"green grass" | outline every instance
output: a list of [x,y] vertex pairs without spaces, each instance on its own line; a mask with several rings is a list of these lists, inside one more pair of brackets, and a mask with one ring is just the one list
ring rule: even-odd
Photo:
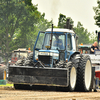
[[9,86],[9,87],[14,85],[12,84],[8,84],[4,85],[0,85],[1,86]]

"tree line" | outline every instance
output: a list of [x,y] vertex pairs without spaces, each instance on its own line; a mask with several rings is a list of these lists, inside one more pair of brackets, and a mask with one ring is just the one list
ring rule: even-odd
[[[20,48],[28,48],[30,47],[32,51],[38,32],[40,31],[44,31],[48,28],[50,28],[53,22],[52,20],[50,21],[49,22],[46,18],[45,20],[45,13],[42,14],[42,13],[38,11],[38,5],[36,5],[32,4],[31,0],[0,0],[0,46],[2,50],[2,54],[6,55],[8,56],[12,51],[17,49]],[[61,14],[59,14],[58,23],[58,25],[53,27],[62,28],[63,28],[66,23],[66,20],[69,19],[70,19],[70,23],[73,25],[73,29],[78,36],[78,43],[88,44],[91,43],[96,40],[96,37],[92,37],[94,36],[90,35],[95,33],[91,33],[86,29],[85,29],[81,23],[82,22],[78,22],[77,24],[78,25],[74,27],[74,22],[71,17],[66,17],[65,15]],[[95,6],[94,10],[96,14],[97,12],[97,8]],[[96,22],[97,20],[97,17],[95,17]],[[95,23],[98,25],[100,25],[96,23],[98,22]],[[99,18],[98,21],[100,18],[100,16]]]

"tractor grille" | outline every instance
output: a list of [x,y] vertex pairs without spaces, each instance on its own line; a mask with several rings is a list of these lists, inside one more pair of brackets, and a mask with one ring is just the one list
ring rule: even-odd
[[39,57],[38,55],[39,61],[43,62],[45,64],[52,64],[52,56],[43,56],[39,55]]

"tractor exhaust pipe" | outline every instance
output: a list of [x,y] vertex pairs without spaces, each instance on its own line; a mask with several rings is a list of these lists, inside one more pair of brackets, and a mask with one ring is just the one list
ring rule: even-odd
[[52,23],[51,35],[51,39],[52,41],[53,29],[53,25]]
[[50,46],[50,50],[51,48],[52,42],[53,30],[53,25],[52,23],[51,35]]

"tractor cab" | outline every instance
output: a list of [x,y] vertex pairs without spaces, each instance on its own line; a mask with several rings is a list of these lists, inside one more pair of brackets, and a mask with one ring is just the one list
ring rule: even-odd
[[70,58],[72,54],[74,54],[75,51],[76,53],[76,33],[75,35],[74,31],[67,29],[60,29],[54,28],[52,33],[51,29],[47,29],[46,32],[39,32],[34,48],[34,51],[33,49],[34,53],[33,58],[34,62],[40,61],[44,63],[45,65],[46,66],[55,67],[53,66],[55,62],[56,63],[60,61],[69,61]]

